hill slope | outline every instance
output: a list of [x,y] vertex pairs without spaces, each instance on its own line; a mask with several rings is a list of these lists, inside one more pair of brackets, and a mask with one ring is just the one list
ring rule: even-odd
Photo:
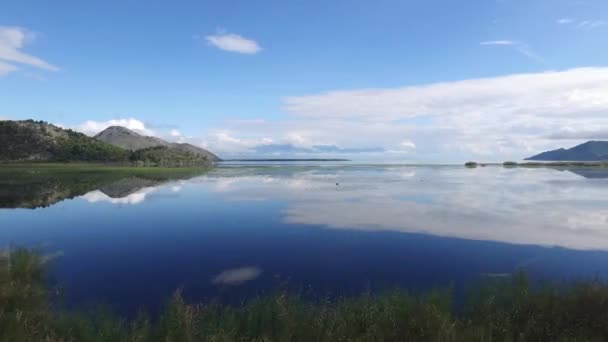
[[[27,120],[23,121],[0,121],[0,161],[29,161],[52,162],[70,162],[74,161],[116,163],[157,166],[201,166],[210,164],[212,161],[208,156],[190,151],[186,149],[173,147],[172,144],[160,145],[137,149],[133,151],[116,146],[71,130],[67,130],[41,121]],[[146,137],[145,141],[153,141],[157,138]]]
[[549,161],[599,161],[608,160],[608,141],[590,141],[576,146],[569,149],[560,148],[560,149],[544,152],[526,159],[526,160]]
[[199,147],[185,143],[171,143],[156,137],[144,136],[124,127],[118,126],[111,126],[96,135],[94,138],[109,144],[133,151],[148,148],[162,146],[175,150],[192,153],[200,156],[205,157],[211,161],[220,161],[221,159],[213,153]]
[[40,121],[26,120],[24,121],[0,121],[0,160],[21,161],[93,161],[116,162],[128,160],[129,152],[123,149],[104,143],[80,133],[65,129]]

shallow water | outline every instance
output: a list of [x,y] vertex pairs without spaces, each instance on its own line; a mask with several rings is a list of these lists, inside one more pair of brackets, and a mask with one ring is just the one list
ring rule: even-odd
[[55,282],[64,288],[66,303],[78,306],[102,302],[127,313],[142,307],[155,309],[179,287],[190,300],[216,298],[233,303],[258,294],[285,288],[313,295],[347,295],[399,286],[420,290],[449,286],[458,288],[484,277],[508,276],[521,269],[535,278],[556,281],[608,276],[608,173],[601,170],[559,170],[543,168],[513,168],[491,167],[468,169],[458,166],[316,165],[225,164],[190,179],[145,179],[130,177],[72,187],[71,182],[52,183],[35,180],[11,187],[0,181],[0,246],[32,246],[54,255],[52,274]]

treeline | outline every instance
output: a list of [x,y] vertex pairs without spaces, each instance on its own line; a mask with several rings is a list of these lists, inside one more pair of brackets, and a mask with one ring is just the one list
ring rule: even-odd
[[0,341],[45,341],[52,342],[85,341],[140,342],[151,341],[411,341],[608,341],[608,286],[603,283],[584,283],[563,288],[546,287],[536,288],[530,287],[522,275],[495,281],[472,291],[464,307],[455,310],[450,290],[415,295],[399,289],[377,295],[365,294],[356,297],[313,301],[303,299],[299,296],[281,292],[270,296],[253,299],[240,306],[230,306],[215,302],[192,304],[186,302],[178,290],[159,315],[153,317],[143,311],[134,319],[123,319],[105,311],[81,313],[63,310],[56,291],[45,286],[46,273],[45,258],[28,250],[17,250],[3,256],[0,261]]

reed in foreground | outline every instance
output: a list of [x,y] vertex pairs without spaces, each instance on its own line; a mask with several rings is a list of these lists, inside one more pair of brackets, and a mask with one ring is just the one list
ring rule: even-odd
[[608,285],[597,283],[582,283],[563,288],[531,288],[522,275],[506,280],[499,280],[471,290],[467,303],[455,313],[450,290],[434,291],[416,296],[404,290],[395,290],[379,294],[364,294],[356,297],[333,300],[312,301],[285,293],[253,299],[241,306],[226,306],[215,302],[194,304],[187,303],[178,290],[157,318],[143,313],[133,320],[125,320],[103,311],[88,313],[69,312],[55,306],[57,296],[45,286],[45,259],[32,251],[18,250],[2,255],[0,270],[0,341],[270,341],[607,341],[608,335]]

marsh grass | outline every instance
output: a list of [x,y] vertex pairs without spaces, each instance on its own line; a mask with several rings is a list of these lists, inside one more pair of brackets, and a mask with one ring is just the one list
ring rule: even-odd
[[608,335],[608,286],[598,283],[580,283],[561,288],[547,286],[538,288],[530,287],[524,275],[492,281],[481,286],[472,288],[464,307],[455,312],[451,292],[447,290],[432,291],[425,294],[414,294],[398,289],[379,294],[366,293],[355,297],[310,301],[296,295],[281,292],[274,295],[252,299],[240,306],[227,306],[217,302],[193,304],[187,303],[179,290],[170,298],[159,316],[153,318],[143,312],[131,320],[122,319],[103,309],[86,312],[70,312],[51,305],[55,295],[45,287],[45,260],[36,253],[24,250],[16,250],[3,256],[0,277],[0,341],[186,341],[469,341],[607,341]]

